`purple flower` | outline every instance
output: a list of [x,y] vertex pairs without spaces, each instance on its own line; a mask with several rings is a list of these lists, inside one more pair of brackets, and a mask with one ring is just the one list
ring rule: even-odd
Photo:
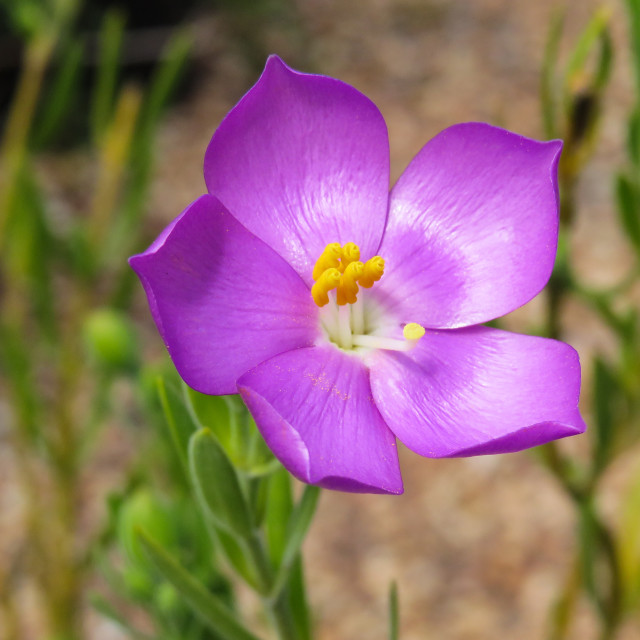
[[580,374],[578,354],[564,343],[479,326],[525,304],[545,286],[554,264],[558,230],[557,165],[562,142],[537,142],[482,123],[453,125],[435,137],[417,154],[389,195],[389,147],[385,122],[374,104],[353,88],[335,79],[295,72],[272,56],[258,82],[226,117],[210,141],[203,169],[208,191],[188,207],[145,252],[130,259],[147,293],[153,317],[181,376],[191,387],[208,394],[241,394],[269,447],[291,473],[306,482],[349,492],[402,493],[396,438],[423,457],[449,457],[512,452],[585,431],[578,409]]

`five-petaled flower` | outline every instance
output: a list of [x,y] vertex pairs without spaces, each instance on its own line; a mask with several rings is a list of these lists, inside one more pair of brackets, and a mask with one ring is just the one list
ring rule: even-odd
[[480,326],[529,302],[547,283],[554,263],[558,233],[557,165],[562,142],[538,142],[482,123],[466,123],[447,128],[423,147],[389,193],[389,146],[385,123],[375,104],[352,87],[332,78],[295,72],[274,55],[259,80],[226,117],[213,136],[205,155],[204,172],[208,192],[190,205],[145,252],[130,259],[147,293],[153,317],[181,376],[192,387],[207,394],[241,394],[268,445],[288,470],[301,480],[332,489],[397,494],[403,490],[395,438],[425,457],[447,457],[512,452],[584,431],[578,408],[580,371],[577,353],[565,343]]

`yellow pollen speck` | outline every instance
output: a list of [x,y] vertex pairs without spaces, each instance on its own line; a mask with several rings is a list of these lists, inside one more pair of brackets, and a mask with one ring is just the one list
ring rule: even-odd
[[417,340],[421,338],[425,335],[425,328],[420,325],[416,323],[412,322],[404,326],[403,332],[404,338],[408,340]]
[[337,268],[329,268],[324,271],[312,287],[311,292],[313,298],[316,304],[321,307],[329,303],[328,292],[337,287],[341,279],[341,274]]
[[312,276],[313,280],[317,281],[328,268],[340,268],[340,259],[342,256],[342,249],[339,243],[335,242],[327,245],[318,259],[313,269]]

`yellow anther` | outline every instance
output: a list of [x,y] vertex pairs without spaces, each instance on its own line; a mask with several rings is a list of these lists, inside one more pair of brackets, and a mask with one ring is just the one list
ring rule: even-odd
[[346,267],[340,279],[340,282],[337,288],[337,296],[336,300],[338,305],[352,304],[356,302],[359,288],[357,282],[358,278],[362,275],[364,268],[364,263],[357,261],[349,263]]
[[406,340],[417,341],[425,335],[425,328],[420,325],[416,323],[412,322],[407,324],[403,329],[403,335]]
[[344,273],[345,269],[349,264],[360,260],[360,251],[359,246],[352,242],[350,242],[345,244],[342,248],[342,253],[340,267],[340,271]]
[[361,276],[358,280],[359,285],[365,288],[371,288],[376,281],[380,280],[384,272],[385,263],[384,259],[379,256],[375,256],[365,262],[363,272]]
[[329,303],[328,292],[337,287],[340,283],[341,275],[337,268],[328,268],[319,277],[312,287],[311,292],[313,298],[316,304],[321,307]]
[[312,274],[313,280],[317,281],[327,269],[340,267],[340,259],[342,255],[342,249],[339,242],[335,242],[327,245],[318,259],[314,267]]

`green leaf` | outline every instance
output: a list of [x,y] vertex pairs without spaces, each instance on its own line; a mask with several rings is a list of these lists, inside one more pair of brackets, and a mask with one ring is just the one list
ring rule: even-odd
[[399,609],[397,585],[395,581],[391,583],[389,591],[389,640],[398,640],[399,630]]
[[187,30],[182,30],[175,33],[171,38],[162,53],[162,62],[156,71],[152,80],[147,99],[143,108],[143,125],[146,133],[150,135],[157,125],[158,121],[172,94],[177,85],[179,77],[189,58],[193,44],[193,38]]
[[640,105],[636,104],[630,115],[627,127],[627,138],[626,142],[627,146],[627,152],[632,163],[637,168],[640,163]]
[[593,85],[596,90],[600,90],[605,87],[609,80],[611,72],[613,60],[613,47],[610,29],[604,28],[600,36],[600,53],[594,74]]
[[291,475],[282,467],[270,476],[268,483],[268,489],[266,519],[266,529],[268,548],[271,561],[274,566],[280,566],[287,541],[287,530],[294,504],[291,483]]
[[211,430],[225,450],[229,456],[230,441],[233,424],[237,419],[235,415],[235,406],[231,396],[215,396],[199,393],[184,383],[182,388],[186,406],[194,422],[200,429],[207,428]]
[[158,377],[156,382],[159,399],[164,413],[169,430],[171,439],[186,476],[189,477],[188,451],[190,439],[195,430],[195,426],[188,412],[180,395],[173,387],[166,385],[162,377]]
[[593,435],[595,442],[593,450],[595,472],[601,472],[610,461],[615,440],[615,429],[617,422],[617,409],[619,402],[619,387],[612,370],[599,358],[595,358],[593,381],[593,393],[595,417]]
[[640,473],[636,473],[625,492],[621,505],[621,512],[617,549],[621,574],[621,584],[624,596],[625,607],[629,610],[636,609],[640,600]]
[[223,449],[209,429],[202,429],[192,436],[189,447],[189,467],[196,492],[218,526],[245,539],[251,538],[254,532],[252,517],[236,471]]
[[636,92],[640,94],[640,0],[626,0],[629,13],[630,42],[632,55],[632,61],[634,66],[636,78]]
[[34,127],[35,129],[33,139],[36,146],[41,147],[50,142],[63,128],[65,117],[69,112],[72,100],[76,92],[85,50],[85,43],[81,40],[70,40],[65,43],[65,49],[51,88],[47,94],[44,107],[40,112]]
[[564,11],[555,11],[549,30],[545,47],[542,68],[540,90],[540,95],[544,131],[546,138],[556,138],[560,135],[557,123],[557,106],[556,67],[559,45],[564,23]]
[[158,124],[168,101],[177,85],[182,70],[188,59],[192,44],[192,39],[188,32],[180,32],[173,36],[163,51],[161,63],[155,72],[141,109],[138,125],[132,143],[128,187],[124,196],[121,215],[114,221],[113,228],[109,238],[109,250],[114,255],[122,255],[122,269],[113,281],[112,296],[114,303],[120,306],[127,306],[135,287],[135,274],[126,264],[124,257],[142,250],[148,242],[139,233],[141,216],[148,206],[148,194],[153,172],[155,158],[154,149]]
[[596,11],[588,24],[581,34],[570,56],[565,73],[565,78],[570,87],[583,72],[589,57],[593,52],[595,47],[600,41],[607,28],[610,21],[611,11],[604,7]]
[[621,223],[630,241],[636,250],[640,252],[640,200],[637,188],[624,174],[617,174],[615,186],[617,205]]
[[14,398],[16,417],[16,427],[22,431],[22,437],[35,445],[43,434],[41,429],[42,423],[41,417],[42,405],[42,400],[38,392],[29,349],[22,330],[7,326],[0,323],[0,371],[5,375]]
[[[213,537],[218,543],[218,547],[222,549],[227,560],[240,577],[242,577],[248,585],[256,591],[260,591],[259,577],[256,574],[256,570],[249,558],[246,549],[233,534],[229,534],[222,529],[212,529]],[[209,522],[210,529],[212,517],[208,514],[205,514],[205,517]]]
[[306,586],[302,559],[299,554],[293,565],[290,575],[288,586],[288,593],[289,605],[293,620],[299,640],[312,640],[311,618],[306,593]]
[[169,581],[182,597],[186,603],[212,631],[221,635],[226,640],[257,640],[259,639],[243,626],[232,612],[209,593],[202,583],[196,580],[180,566],[178,562],[153,540],[140,530],[139,535],[141,544],[160,573]]
[[[29,164],[25,164],[16,179],[16,193],[14,214],[9,222],[8,235],[12,240],[5,250],[5,259],[8,263],[7,270],[16,269],[18,278],[13,280],[12,287],[23,286],[29,290],[23,294],[31,300],[34,310],[34,316],[44,336],[51,341],[57,340],[55,300],[53,284],[54,259],[57,247],[48,224],[43,195],[37,184],[37,176]],[[12,265],[11,262],[13,256],[16,260]]]
[[125,26],[124,16],[118,11],[112,11],[106,14],[101,27],[100,36],[100,52],[98,64],[96,86],[92,97],[91,114],[91,126],[93,138],[96,145],[100,147],[100,141],[111,119],[114,103],[114,99],[119,67],[121,49]]
[[300,551],[303,542],[316,510],[317,505],[320,494],[320,488],[312,485],[306,485],[302,497],[293,512],[290,519],[286,537],[286,545],[284,549],[271,596],[273,600],[277,599],[281,591],[287,583],[293,565]]

